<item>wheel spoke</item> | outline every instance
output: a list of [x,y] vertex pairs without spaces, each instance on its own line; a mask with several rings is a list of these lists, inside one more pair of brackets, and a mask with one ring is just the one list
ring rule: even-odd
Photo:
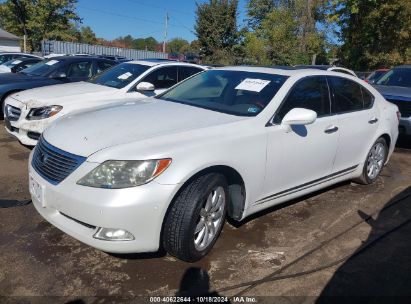
[[195,230],[195,234],[199,233],[202,229],[204,229],[205,222],[204,218],[201,218],[197,225]]
[[209,230],[208,225],[203,226],[205,227],[203,237],[200,244],[201,247],[205,247],[208,243],[209,235]]
[[216,203],[212,208],[212,209],[209,211],[214,212],[218,211],[221,207],[223,205],[224,201],[225,200],[223,195],[220,195]]
[[215,236],[215,227],[213,222],[211,221],[209,224],[209,232],[211,236]]
[[210,193],[210,194],[207,199],[205,207],[205,209],[208,213],[209,212],[212,206],[213,194],[214,193]]

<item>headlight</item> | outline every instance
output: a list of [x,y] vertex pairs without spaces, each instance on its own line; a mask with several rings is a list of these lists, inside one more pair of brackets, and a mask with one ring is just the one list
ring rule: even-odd
[[85,186],[100,188],[117,189],[133,187],[145,184],[149,182],[162,173],[170,164],[172,160],[170,159],[163,159],[159,160],[131,161],[124,161],[112,160],[104,162],[90,172],[78,181],[77,184]]
[[27,116],[28,121],[29,120],[38,120],[48,118],[53,116],[60,112],[63,108],[62,106],[56,105],[51,105],[53,106],[49,106],[37,108],[32,108]]

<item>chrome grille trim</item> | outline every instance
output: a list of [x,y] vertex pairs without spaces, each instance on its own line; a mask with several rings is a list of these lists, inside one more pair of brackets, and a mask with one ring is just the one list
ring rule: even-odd
[[36,172],[52,184],[56,185],[63,181],[68,176],[82,164],[87,158],[80,156],[58,149],[50,144],[41,136],[35,148],[32,160],[32,165]]

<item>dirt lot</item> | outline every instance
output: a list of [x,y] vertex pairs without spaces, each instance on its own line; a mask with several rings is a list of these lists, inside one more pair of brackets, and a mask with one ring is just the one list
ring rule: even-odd
[[[240,224],[227,224],[212,253],[200,262],[192,264],[182,262],[162,253],[133,255],[117,257],[91,248],[62,233],[40,217],[31,204],[0,209],[0,302],[19,300],[42,303],[45,299],[37,296],[49,296],[53,303],[63,303],[74,300],[78,303],[93,303],[121,296],[128,299],[140,296],[169,296],[208,292],[212,295],[271,296],[257,298],[257,302],[271,302],[274,295],[277,302],[306,303],[316,301],[321,302],[329,295],[396,296],[411,296],[411,225],[407,222],[411,217],[411,171],[411,149],[398,149],[376,183],[368,186],[344,183],[268,211]],[[0,204],[29,198],[27,186],[27,159],[30,151],[8,136],[0,121]],[[359,247],[378,239],[363,251]],[[409,145],[409,139],[402,139],[402,145]],[[249,283],[264,277],[265,281]]]

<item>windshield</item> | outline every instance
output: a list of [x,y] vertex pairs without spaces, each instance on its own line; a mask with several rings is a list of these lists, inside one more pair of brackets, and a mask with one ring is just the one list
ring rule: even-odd
[[27,68],[21,71],[20,73],[36,76],[45,76],[51,72],[56,70],[56,68],[60,66],[64,60],[56,58],[57,59],[50,59],[42,61]]
[[10,60],[2,64],[3,65],[7,67],[11,68],[16,65],[22,62],[22,60],[16,59],[12,59],[14,60]]
[[391,70],[381,77],[376,83],[377,85],[398,86],[407,87],[411,87],[411,68],[396,68]]
[[138,64],[126,63],[122,63],[107,70],[98,75],[90,80],[91,83],[102,85],[119,89],[123,88],[129,84],[133,81],[144,72],[150,68],[150,66],[147,66]]
[[241,116],[256,116],[265,108],[280,88],[288,77],[279,75],[240,71],[216,70],[211,70],[199,74],[181,83],[158,98],[165,100],[181,103],[229,114]]

